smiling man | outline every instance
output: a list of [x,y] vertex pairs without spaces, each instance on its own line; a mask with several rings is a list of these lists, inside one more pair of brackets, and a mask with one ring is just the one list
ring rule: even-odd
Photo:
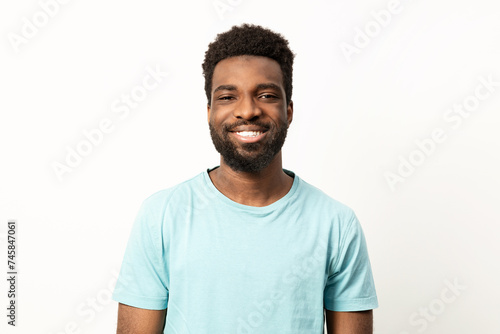
[[210,44],[203,64],[209,129],[215,147],[220,154],[220,164],[174,187],[157,192],[145,200],[136,218],[113,297],[119,304],[117,333],[187,333],[196,334],[249,333],[268,334],[297,333],[322,334],[326,317],[328,334],[372,334],[372,309],[378,305],[365,239],[359,221],[352,210],[301,179],[293,172],[282,167],[282,148],[293,117],[292,88],[292,69],[294,56],[283,36],[256,25],[241,25],[221,34]]

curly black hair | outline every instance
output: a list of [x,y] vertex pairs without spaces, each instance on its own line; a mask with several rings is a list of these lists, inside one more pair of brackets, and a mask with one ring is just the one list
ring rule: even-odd
[[245,55],[262,56],[273,59],[279,63],[283,76],[283,81],[286,98],[286,104],[290,104],[292,93],[292,78],[294,54],[290,49],[288,45],[288,41],[281,35],[259,25],[248,24],[244,24],[240,26],[234,26],[228,31],[218,34],[215,40],[209,44],[208,49],[205,53],[205,58],[202,66],[205,79],[205,90],[209,105],[211,101],[212,80],[214,69],[218,62],[230,57]]

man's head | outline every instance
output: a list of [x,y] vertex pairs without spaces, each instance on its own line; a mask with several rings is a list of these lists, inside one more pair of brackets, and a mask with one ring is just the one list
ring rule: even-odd
[[[208,119],[211,136],[215,147],[221,155],[223,162],[235,171],[256,172],[266,168],[273,160],[281,164],[281,148],[285,140],[288,127],[292,120],[293,112],[293,104],[291,100],[291,68],[294,54],[288,49],[287,42],[281,36],[261,27],[245,25],[241,27],[234,27],[229,31],[219,35],[214,43],[210,44],[204,64],[208,105]],[[288,76],[284,73],[282,68],[286,68]],[[280,160],[274,160],[279,153]]]
[[234,26],[228,31],[218,34],[214,42],[210,43],[205,55],[204,63],[202,64],[203,72],[205,79],[205,90],[209,105],[211,101],[213,72],[217,64],[222,60],[232,57],[244,55],[261,56],[273,59],[279,63],[282,73],[287,105],[291,102],[292,92],[292,80],[294,55],[288,45],[288,41],[281,35],[270,30],[257,25],[244,24],[240,26]]

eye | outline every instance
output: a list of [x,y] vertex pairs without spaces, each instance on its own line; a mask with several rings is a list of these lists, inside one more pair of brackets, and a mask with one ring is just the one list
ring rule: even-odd
[[218,97],[218,100],[222,100],[226,101],[230,100],[234,98],[233,96],[222,96]]
[[277,99],[278,97],[272,94],[263,94],[259,96],[262,98],[265,99]]

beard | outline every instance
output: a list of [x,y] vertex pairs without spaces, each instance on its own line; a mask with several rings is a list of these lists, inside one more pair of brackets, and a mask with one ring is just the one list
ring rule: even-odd
[[[221,155],[225,163],[234,171],[247,172],[257,172],[267,167],[281,149],[285,141],[287,133],[288,125],[286,121],[283,121],[277,126],[273,124],[267,124],[259,122],[252,122],[242,121],[231,125],[223,124],[218,131],[209,121],[209,127],[212,140],[216,149]],[[241,143],[237,144],[233,142],[229,136],[229,130],[239,125],[255,125],[267,129],[265,138],[258,142],[254,143]]]

